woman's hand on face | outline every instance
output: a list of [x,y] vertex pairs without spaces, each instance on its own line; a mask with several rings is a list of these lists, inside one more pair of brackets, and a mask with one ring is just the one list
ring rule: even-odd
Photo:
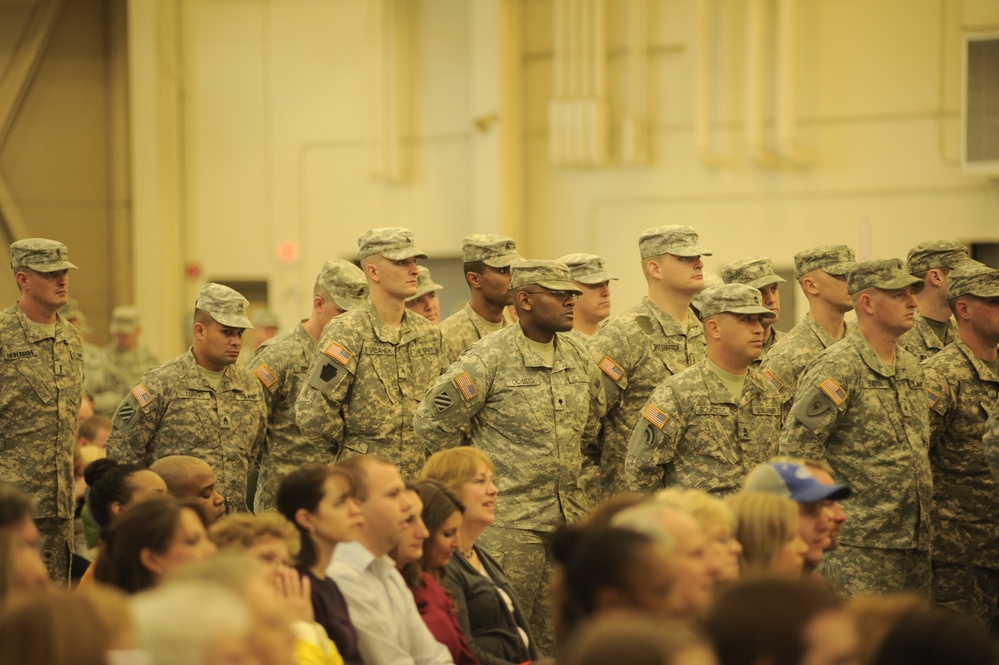
[[311,584],[308,578],[299,574],[295,569],[287,566],[278,566],[274,576],[274,581],[279,595],[286,600],[289,609],[294,619],[309,622],[314,622],[314,612],[311,597]]

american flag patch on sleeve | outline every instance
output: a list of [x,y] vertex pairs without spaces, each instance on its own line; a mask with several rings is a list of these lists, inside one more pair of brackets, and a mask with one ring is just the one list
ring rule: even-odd
[[264,385],[269,388],[276,384],[278,380],[277,378],[266,364],[261,363],[253,372]]
[[614,361],[607,355],[598,365],[599,369],[616,382],[623,376],[624,370]]
[[328,346],[324,349],[324,353],[343,365],[347,365],[350,361],[353,354],[343,347],[335,342],[330,342]]
[[130,390],[140,406],[140,407],[145,408],[152,400],[151,396],[142,384],[138,384]]
[[837,406],[847,399],[847,395],[840,385],[831,377],[829,377],[819,384],[819,387]]
[[453,380],[466,401],[478,396],[478,392],[468,373],[463,373]]
[[781,390],[784,384],[775,376],[771,370],[767,369],[761,373],[763,377],[767,380],[779,391]]
[[649,405],[643,413],[643,417],[658,428],[662,429],[670,417],[664,412],[654,405]]
[[940,395],[930,389],[926,389],[928,400],[928,404],[929,408],[933,408],[938,402],[940,398]]

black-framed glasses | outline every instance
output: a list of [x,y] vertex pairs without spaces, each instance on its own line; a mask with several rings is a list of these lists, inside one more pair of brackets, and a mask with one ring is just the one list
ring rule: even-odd
[[550,295],[563,303],[576,303],[581,295],[577,292],[573,291],[544,289],[540,291],[524,291],[529,294],[545,294]]

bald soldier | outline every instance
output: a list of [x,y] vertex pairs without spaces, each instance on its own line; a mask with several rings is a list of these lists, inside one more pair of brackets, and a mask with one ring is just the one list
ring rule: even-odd
[[648,286],[648,292],[642,303],[619,315],[611,317],[590,343],[590,349],[602,372],[608,403],[608,409],[599,434],[599,458],[601,494],[605,496],[628,490],[624,475],[624,462],[632,432],[651,393],[664,379],[679,372],[703,358],[705,345],[702,326],[690,309],[691,299],[704,288],[702,256],[711,256],[700,244],[697,233],[688,226],[663,226],[645,230],[639,239],[642,270]]
[[848,275],[848,286],[857,315],[857,329],[823,352],[805,369],[780,440],[780,453],[829,463],[839,480],[854,489],[850,521],[843,527],[840,549],[827,554],[822,573],[844,595],[885,594],[909,591],[928,596],[930,581],[929,537],[932,484],[928,453],[929,431],[927,400],[923,371],[915,357],[897,343],[902,334],[911,328],[916,305],[913,293],[922,288],[922,282],[909,274],[899,259],[860,262]]
[[211,524],[223,517],[226,509],[224,497],[218,492],[218,483],[215,473],[207,463],[196,457],[184,455],[169,455],[155,461],[149,468],[163,479],[170,494],[177,498],[194,500],[201,505]]
[[287,474],[303,465],[315,463],[332,463],[333,458],[326,446],[318,446],[301,431],[295,420],[295,403],[308,376],[309,366],[316,352],[319,339],[327,323],[347,311],[362,307],[368,291],[364,274],[358,267],[345,260],[332,259],[325,262],[314,284],[310,316],[290,331],[265,342],[258,349],[248,367],[262,384],[268,415],[268,427],[260,464],[260,471],[254,508],[256,512],[274,508],[278,486]]
[[757,289],[761,292],[762,304],[774,314],[774,318],[763,320],[764,332],[764,341],[761,359],[766,356],[769,351],[777,341],[780,334],[772,325],[779,319],[780,311],[780,300],[779,285],[787,281],[775,273],[772,259],[764,257],[749,257],[729,263],[721,267],[721,276],[725,284],[734,283],[745,284]]
[[19,291],[18,302],[0,313],[0,377],[3,387],[0,391],[0,480],[15,485],[33,499],[37,526],[43,537],[42,552],[51,578],[63,587],[69,579],[70,557],[73,539],[74,499],[73,451],[84,376],[82,342],[78,331],[57,313],[67,303],[69,289],[69,270],[78,268],[68,260],[68,250],[64,244],[49,239],[32,238],[15,242],[10,246],[11,266]]
[[244,330],[253,326],[246,316],[248,301],[234,289],[210,282],[201,288],[195,305],[192,348],[185,353],[146,372],[121,403],[113,419],[114,427],[107,446],[107,457],[122,461],[149,464],[168,455],[194,455],[204,460],[216,473],[230,511],[246,511],[247,470],[263,442],[267,415],[260,382],[247,370],[235,364],[239,356]]
[[507,312],[507,307],[512,304],[512,294],[510,288],[511,266],[520,260],[514,240],[506,236],[494,234],[472,234],[464,238],[462,251],[463,269],[470,292],[470,300],[461,310],[441,321],[440,328],[444,340],[447,363],[453,362],[463,350],[480,339],[511,325],[513,321]]
[[405,300],[417,292],[418,272],[417,260],[428,256],[414,245],[412,232],[401,227],[370,229],[358,238],[358,258],[368,283],[369,298],[363,305],[331,320],[324,330],[310,367],[308,378],[295,404],[296,420],[305,435],[337,459],[372,453],[397,463],[405,477],[416,477],[426,458],[426,447],[413,430],[412,420],[418,404],[444,368],[441,333],[433,323],[405,308]]
[[919,243],[908,252],[907,267],[910,274],[922,280],[925,288],[916,295],[917,308],[912,329],[904,334],[899,342],[903,347],[922,361],[938,352],[955,339],[957,330],[947,298],[948,274],[971,260],[966,246],[953,241],[937,240]]
[[643,408],[630,440],[625,465],[625,477],[632,491],[649,494],[664,488],[676,486],[699,489],[722,496],[739,492],[749,471],[775,454],[782,423],[779,392],[752,367],[763,349],[763,320],[775,320],[775,314],[763,304],[759,289],[743,284],[726,284],[707,288],[701,295],[701,318],[707,343],[707,357],[689,368],[669,377],[656,388]]
[[582,292],[574,308],[573,330],[585,341],[592,339],[599,330],[603,322],[610,316],[611,306],[611,294],[610,281],[619,279],[606,270],[604,259],[596,255],[584,253],[567,254],[557,260],[568,266],[574,283]]

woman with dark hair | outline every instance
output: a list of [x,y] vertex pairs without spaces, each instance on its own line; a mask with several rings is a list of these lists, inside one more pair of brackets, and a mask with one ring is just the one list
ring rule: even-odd
[[301,544],[296,563],[296,570],[310,581],[312,602],[316,622],[324,627],[347,664],[363,662],[359,649],[358,635],[349,615],[346,602],[339,588],[326,574],[337,543],[356,540],[363,524],[363,518],[355,492],[355,483],[351,473],[341,467],[316,464],[302,467],[292,472],[282,480],[277,493],[276,503],[278,511],[296,526],[301,535]]
[[89,489],[87,504],[90,516],[98,530],[98,535],[102,536],[113,520],[119,516],[124,508],[134,502],[155,494],[164,495],[168,493],[166,484],[159,475],[138,464],[121,464],[109,459],[103,458],[92,462],[83,473]]
[[412,593],[421,616],[434,638],[449,649],[455,665],[480,665],[473,654],[456,615],[452,597],[441,585],[447,565],[458,547],[458,533],[461,526],[464,507],[454,494],[435,481],[422,479],[411,486],[418,495],[423,508],[420,514],[424,525],[426,537],[422,544],[422,551],[418,560],[414,551],[401,545],[390,553]]
[[105,542],[95,564],[95,580],[134,593],[157,585],[173,570],[184,563],[203,560],[215,553],[216,549],[206,533],[207,519],[198,503],[167,496],[156,496],[128,506],[112,524],[105,535]]

